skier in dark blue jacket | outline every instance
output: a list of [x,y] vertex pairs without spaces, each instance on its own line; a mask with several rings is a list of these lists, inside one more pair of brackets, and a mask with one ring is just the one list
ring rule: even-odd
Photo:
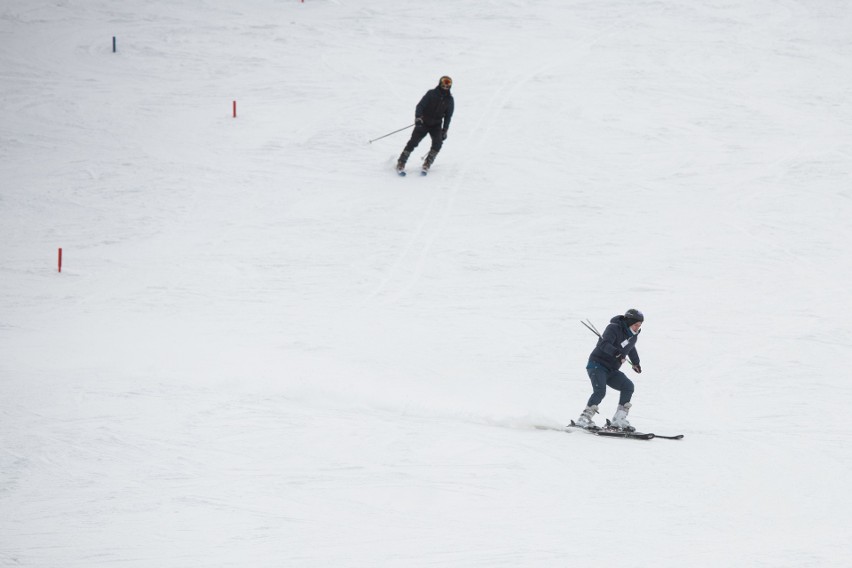
[[422,165],[422,169],[424,174],[429,170],[442,146],[443,141],[447,139],[447,134],[454,111],[454,99],[451,92],[452,80],[449,76],[442,76],[437,87],[429,91],[422,97],[415,110],[415,127],[409,140],[399,158],[397,164],[397,172],[404,172],[406,163],[411,153],[419,144],[427,134],[431,137],[432,144],[428,154]]
[[593,420],[594,414],[598,413],[598,406],[604,398],[608,386],[620,392],[619,404],[611,424],[617,428],[630,431],[634,430],[627,419],[634,387],[633,383],[620,369],[626,359],[636,373],[641,373],[640,359],[635,346],[645,317],[640,310],[629,309],[625,314],[613,317],[601,336],[596,346],[590,355],[586,369],[592,384],[593,392],[588,401],[587,406],[577,421],[577,425],[586,428],[597,428]]

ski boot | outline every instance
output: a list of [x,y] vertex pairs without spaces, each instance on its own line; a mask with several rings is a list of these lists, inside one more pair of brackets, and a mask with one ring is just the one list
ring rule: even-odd
[[427,175],[429,170],[437,155],[438,151],[430,150],[427,156],[422,165],[421,175]]
[[612,428],[629,432],[635,431],[635,428],[631,426],[629,421],[626,419],[632,404],[629,402],[623,405],[619,405],[615,414],[610,424]]
[[401,176],[405,176],[405,168],[407,160],[411,152],[404,150],[399,157],[397,162],[396,169],[397,173]]
[[582,428],[590,430],[595,430],[599,429],[593,420],[594,414],[598,413],[598,406],[596,405],[589,406],[582,412],[575,425]]

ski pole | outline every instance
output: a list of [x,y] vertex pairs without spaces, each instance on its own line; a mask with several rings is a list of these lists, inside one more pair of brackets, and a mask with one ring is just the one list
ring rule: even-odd
[[412,127],[414,124],[413,122],[412,124],[394,131],[384,135],[372,140],[369,140],[369,143],[382,139],[391,135],[402,131]]
[[591,320],[587,318],[586,322],[587,321],[594,331],[600,335],[600,334],[596,327],[591,321]]
[[590,321],[588,324],[584,321],[581,320],[581,322],[585,327],[591,331],[597,336],[600,338],[602,338],[600,334],[596,329],[593,324],[592,325]]

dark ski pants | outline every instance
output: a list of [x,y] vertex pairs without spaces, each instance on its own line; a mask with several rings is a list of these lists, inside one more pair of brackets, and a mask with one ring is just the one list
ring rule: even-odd
[[605,396],[607,386],[620,391],[619,404],[623,405],[631,401],[634,390],[634,384],[624,373],[618,370],[610,370],[605,367],[598,365],[586,368],[593,387],[593,393],[588,402],[588,406],[599,405]]
[[436,154],[440,151],[443,143],[441,123],[432,126],[426,125],[419,125],[415,126],[410,139],[404,149],[407,153],[413,151],[426,136],[428,134],[431,138],[432,143],[430,151]]

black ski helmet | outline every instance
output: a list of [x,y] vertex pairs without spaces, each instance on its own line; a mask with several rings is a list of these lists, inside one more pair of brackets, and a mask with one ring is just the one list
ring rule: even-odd
[[634,324],[638,322],[644,322],[644,316],[642,312],[637,309],[631,308],[626,311],[624,315],[624,321],[628,326],[632,326]]

